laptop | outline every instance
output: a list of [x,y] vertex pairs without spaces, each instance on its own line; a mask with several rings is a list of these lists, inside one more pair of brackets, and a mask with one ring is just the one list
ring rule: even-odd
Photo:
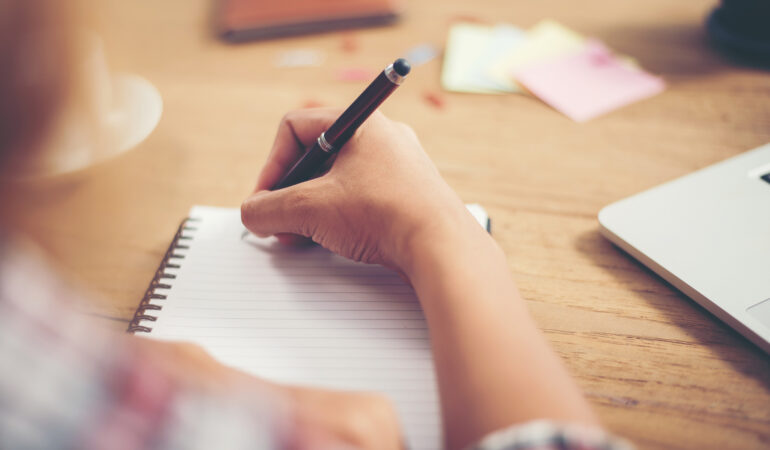
[[603,235],[765,351],[770,354],[770,143],[758,148],[612,204],[601,210],[598,217]]

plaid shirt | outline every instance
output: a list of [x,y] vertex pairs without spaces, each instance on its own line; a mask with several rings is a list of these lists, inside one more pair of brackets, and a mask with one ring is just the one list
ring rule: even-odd
[[[205,390],[184,383],[157,362],[149,345],[138,346],[134,338],[105,332],[94,326],[87,316],[77,312],[77,296],[54,275],[34,252],[17,244],[0,239],[0,448],[62,448],[103,449],[168,448],[200,449],[223,448],[231,449],[250,448],[264,449],[285,448],[291,437],[290,420],[280,399],[257,388],[241,385],[215,390]],[[597,429],[557,425],[547,422],[534,422],[494,433],[471,448],[479,450],[526,449],[626,449],[626,444]]]

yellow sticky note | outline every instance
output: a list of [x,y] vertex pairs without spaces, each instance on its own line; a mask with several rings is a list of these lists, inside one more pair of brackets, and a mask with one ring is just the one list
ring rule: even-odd
[[474,93],[498,93],[500,92],[480,86],[473,79],[473,64],[480,53],[486,49],[493,35],[493,28],[488,26],[464,23],[455,25],[449,30],[441,77],[441,83],[444,89],[457,92]]
[[576,51],[585,46],[585,38],[573,31],[552,20],[543,20],[534,26],[529,32],[525,41],[519,45],[509,54],[502,57],[488,69],[489,76],[496,81],[513,89],[518,88],[512,77],[512,72],[532,64],[542,62],[560,55]]

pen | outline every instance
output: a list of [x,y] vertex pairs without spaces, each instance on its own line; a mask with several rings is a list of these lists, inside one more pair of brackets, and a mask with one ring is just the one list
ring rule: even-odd
[[401,84],[410,70],[410,65],[405,59],[400,58],[385,68],[327,130],[320,135],[314,144],[291,168],[286,174],[271,190],[275,190],[287,187],[308,180],[319,171],[326,161],[342,147],[362,124],[393,91]]

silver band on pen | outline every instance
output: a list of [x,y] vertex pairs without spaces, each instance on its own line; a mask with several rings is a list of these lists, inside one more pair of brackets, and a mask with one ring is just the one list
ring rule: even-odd
[[385,76],[393,83],[397,85],[401,85],[405,77],[398,74],[394,69],[393,64],[391,64],[384,69]]
[[320,136],[318,137],[317,142],[320,148],[324,151],[328,153],[332,152],[333,151],[333,147],[328,142],[325,137],[325,132],[322,132]]

